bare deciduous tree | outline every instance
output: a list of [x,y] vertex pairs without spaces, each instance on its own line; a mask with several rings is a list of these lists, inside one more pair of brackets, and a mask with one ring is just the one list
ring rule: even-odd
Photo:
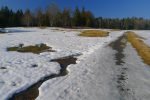
[[29,9],[27,9],[24,14],[23,19],[22,21],[24,22],[22,23],[28,27],[32,24],[32,17],[31,13]]
[[71,26],[71,17],[70,13],[71,15],[71,10],[66,8],[63,10],[62,16],[63,24],[64,27]]
[[38,26],[41,27],[42,26],[43,16],[42,9],[40,8],[38,8],[36,14],[37,19],[38,23]]
[[48,15],[50,26],[53,26],[55,22],[55,18],[58,13],[61,12],[59,8],[56,4],[53,3],[49,5],[46,9],[46,14]]

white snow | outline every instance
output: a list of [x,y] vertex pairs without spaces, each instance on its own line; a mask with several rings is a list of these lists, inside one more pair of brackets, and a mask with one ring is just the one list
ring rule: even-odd
[[146,31],[142,30],[144,31],[135,31],[135,33],[144,38],[142,40],[148,45],[149,45],[150,48],[150,31]]
[[39,90],[40,90],[40,96],[35,100],[47,100],[47,98],[51,98],[51,100],[118,100],[112,98],[117,98],[116,95],[111,95],[111,87],[110,83],[113,75],[112,66],[116,66],[115,65],[113,62],[113,57],[109,49],[104,49],[100,48],[102,49],[98,49],[87,58],[83,60],[79,63],[76,65],[70,65],[69,68],[69,75],[62,77],[50,80],[42,84],[42,85]]
[[[52,100],[118,100],[120,97],[119,92],[116,86],[117,84],[116,80],[121,68],[127,68],[126,73],[125,72],[127,78],[123,84],[128,89],[130,89],[127,94],[122,97],[128,100],[149,100],[150,96],[150,79],[149,81],[150,73],[150,67],[142,62],[142,61],[132,46],[128,44],[124,51],[125,57],[124,59],[125,63],[121,66],[115,64],[115,60],[114,55],[116,52],[106,45],[113,41],[123,34],[126,31],[117,31],[111,32],[108,37],[94,37],[96,38],[88,37],[79,37],[78,34],[83,29],[73,30],[75,29],[51,28],[42,29],[36,28],[7,28],[8,33],[4,34],[0,34],[0,96],[0,100],[7,100],[11,95],[24,89],[39,81],[42,78],[48,75],[55,73],[59,73],[60,67],[58,63],[50,62],[51,59],[72,55],[81,54],[83,55],[78,56],[77,64],[73,64],[68,66],[69,74],[65,76],[61,77],[54,78],[43,83],[39,89],[40,94],[35,100],[48,100],[49,98]],[[6,51],[6,48],[22,44],[26,46],[31,45],[39,44],[41,43],[45,43],[57,52],[46,52],[39,54],[28,53],[10,52]],[[150,46],[150,31],[134,31],[139,35],[144,38],[144,42]],[[32,67],[35,63],[39,67]]]
[[[114,55],[117,52],[112,50],[104,44],[99,48],[95,49],[93,53],[90,53],[84,57],[79,57],[78,62],[78,64],[74,65],[70,65],[68,69],[69,70],[69,74],[65,77],[61,77],[46,81],[42,85],[39,89],[40,90],[40,94],[38,98],[35,100],[46,100],[49,98],[52,100],[121,100],[119,99],[126,100],[149,100],[150,96],[150,88],[149,90],[150,82],[149,78],[150,76],[150,67],[147,65],[143,63],[143,62],[136,52],[136,50],[128,43],[124,51],[125,58],[124,59],[125,63],[121,66],[115,64],[115,60]],[[119,76],[121,68],[127,68],[126,73],[125,71],[125,76],[127,79],[123,82],[125,83],[119,83],[122,84],[125,88],[126,89],[130,89],[124,93],[123,97],[121,96],[117,87],[118,83],[117,82],[118,74]],[[145,32],[137,31],[143,33],[142,37],[143,36],[145,36]],[[116,38],[113,38],[109,40],[112,40]],[[91,51],[93,50],[88,50]]]
[[119,32],[112,32],[108,38],[110,38],[109,39],[105,41],[101,41],[98,45],[94,47],[89,49],[88,52],[84,52],[82,56],[78,57],[78,63],[75,65],[69,65],[68,67],[69,73],[67,76],[63,77],[61,77],[49,80],[43,83],[41,87],[38,89],[40,90],[40,94],[38,98],[35,100],[47,100],[47,98],[51,98],[51,100],[116,100],[118,95],[117,92],[117,90],[113,89],[117,93],[112,93],[112,91],[110,89],[114,87],[115,88],[113,85],[110,85],[112,81],[113,75],[114,73],[112,69],[113,67],[111,66],[115,66],[113,59],[114,59],[111,53],[112,53],[111,50],[107,49],[102,49],[109,43],[112,41],[113,41],[121,35],[123,34],[123,31]]
[[150,79],[149,81],[150,73],[150,66],[147,65],[143,63],[142,59],[138,56],[137,52],[135,52],[135,50],[129,43],[125,49],[125,53],[126,55],[125,62],[126,62],[124,66],[122,66],[128,68],[127,73],[127,79],[128,77],[126,84],[128,88],[129,86],[130,90],[130,95],[126,96],[127,100],[149,100],[150,98],[150,88],[149,90],[150,84]]
[[[0,100],[5,100],[13,94],[13,93],[18,92],[25,88],[30,86],[34,83],[35,83],[42,78],[48,75],[59,72],[60,66],[56,63],[50,62],[50,60],[56,58],[70,55],[75,54],[83,54],[79,58],[76,65],[70,65],[69,69],[70,73],[70,75],[63,77],[62,77],[45,82],[40,89],[40,93],[39,100],[48,100],[45,98],[50,96],[48,95],[52,95],[53,98],[57,98],[59,94],[59,92],[58,92],[62,87],[67,88],[69,85],[70,87],[69,82],[73,81],[72,79],[84,82],[84,81],[88,83],[85,84],[93,84],[93,82],[87,82],[87,80],[89,80],[93,77],[95,77],[92,79],[99,77],[93,74],[94,76],[91,76],[93,72],[92,71],[90,67],[95,65],[93,64],[95,63],[90,63],[86,65],[82,66],[82,63],[85,64],[85,59],[97,49],[101,48],[107,44],[111,41],[115,39],[122,34],[123,34],[123,31],[117,32],[113,32],[107,37],[100,38],[80,37],[76,35],[80,33],[78,31],[72,30],[61,31],[59,30],[53,30],[53,28],[40,29],[38,28],[9,28],[7,29],[11,32],[4,34],[0,34],[0,68],[7,68],[5,69],[0,69]],[[44,43],[53,48],[57,52],[48,52],[42,53],[39,55],[30,53],[8,52],[6,50],[7,47],[10,47],[15,46],[20,44],[24,44],[25,46],[38,44],[43,43]],[[80,85],[81,82],[77,83],[72,84],[70,82],[72,90],[68,92],[73,94],[77,93],[82,87],[89,88],[82,84]],[[104,90],[109,91],[104,87],[100,87],[103,89],[101,90],[95,88],[97,87],[96,86],[103,86],[104,85],[94,84],[97,85],[93,88],[102,93],[104,94],[102,95],[107,95],[101,91]],[[62,82],[58,87],[55,87],[58,89],[51,89],[51,85],[53,84],[53,86],[57,85],[61,81],[65,80],[66,79],[67,84],[64,86],[65,83],[66,82]],[[44,91],[49,91],[47,90],[52,90],[53,92],[57,92],[56,95],[49,94],[45,94]],[[37,63],[38,67],[33,68],[32,65]],[[85,92],[85,98],[87,98],[89,94]],[[76,84],[81,87],[73,87],[74,84]],[[52,81],[53,81],[57,80],[55,84],[54,85]],[[85,77],[84,73],[88,75],[88,77]],[[107,72],[103,68],[104,72],[102,74]],[[80,79],[79,75],[84,77]],[[84,94],[84,88],[81,92]],[[105,85],[105,81],[101,83]],[[92,90],[91,89],[90,87],[88,91]],[[43,93],[45,97],[43,97],[42,93]],[[97,95],[93,94],[93,97]],[[108,84],[107,82],[106,80],[106,84]],[[89,60],[87,61],[90,61],[90,57]],[[80,80],[83,79],[85,80]],[[68,91],[67,89],[66,92]],[[66,94],[61,94],[64,95]],[[77,97],[72,97],[75,98]]]

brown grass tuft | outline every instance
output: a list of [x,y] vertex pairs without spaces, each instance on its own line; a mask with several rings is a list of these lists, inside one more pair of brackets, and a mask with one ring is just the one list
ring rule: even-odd
[[141,55],[141,57],[146,64],[150,65],[150,50],[149,46],[146,45],[143,41],[144,40],[141,40],[140,36],[137,35],[133,32],[127,32],[126,36],[127,34],[127,38],[128,40],[137,51],[139,55],[140,57]]
[[120,29],[111,29],[112,33],[114,31],[120,31]]
[[100,30],[87,30],[83,31],[83,32],[79,34],[79,36],[90,37],[105,37],[109,35],[109,32]]
[[51,50],[53,49],[45,44],[41,44],[43,43],[33,46],[32,45],[23,47],[23,45],[20,45],[15,47],[11,47],[7,48],[7,51],[12,51],[23,52],[21,53],[25,52],[23,53],[28,52],[29,52],[37,54],[44,52],[54,52],[54,50]]

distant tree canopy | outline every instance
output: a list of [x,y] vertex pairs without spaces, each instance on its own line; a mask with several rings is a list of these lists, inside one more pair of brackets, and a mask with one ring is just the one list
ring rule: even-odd
[[16,27],[25,26],[29,27],[34,26],[43,27],[41,26],[60,27],[75,27],[73,28],[80,27],[91,27],[96,28],[123,29],[150,29],[150,20],[148,19],[139,18],[135,17],[129,18],[106,18],[100,17],[96,18],[91,11],[87,10],[86,11],[84,7],[81,9],[80,10],[77,6],[74,11],[68,8],[65,8],[61,10],[58,6],[54,4],[50,4],[49,6],[45,8],[45,10],[38,8],[34,11],[36,12],[32,12],[28,9],[23,12],[22,10],[13,11],[7,7],[4,7],[0,8],[0,28],[11,27]]
[[2,7],[0,10],[0,27],[2,28],[6,27],[21,26],[22,24],[21,20],[22,21],[23,14],[22,10],[17,10],[19,11],[14,12],[7,7]]

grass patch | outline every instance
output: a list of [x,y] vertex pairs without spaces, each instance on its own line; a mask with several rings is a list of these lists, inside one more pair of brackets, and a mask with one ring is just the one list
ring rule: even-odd
[[29,52],[37,54],[44,52],[54,52],[56,51],[52,50],[53,49],[45,44],[41,43],[42,44],[38,44],[34,46],[30,45],[31,46],[25,46],[24,48],[23,44],[19,44],[19,46],[12,47],[8,47],[7,50],[8,51],[14,51],[21,52],[26,53],[24,52]]
[[111,29],[112,33],[114,31],[120,31],[120,29]]
[[109,35],[109,32],[100,30],[86,30],[82,32],[78,35],[80,36],[89,37],[105,37]]
[[128,40],[137,51],[139,55],[139,57],[140,55],[143,60],[144,62],[145,63],[149,65],[150,65],[150,47],[144,43],[140,36],[137,35],[133,32],[127,32],[126,36],[127,34],[127,38]]

